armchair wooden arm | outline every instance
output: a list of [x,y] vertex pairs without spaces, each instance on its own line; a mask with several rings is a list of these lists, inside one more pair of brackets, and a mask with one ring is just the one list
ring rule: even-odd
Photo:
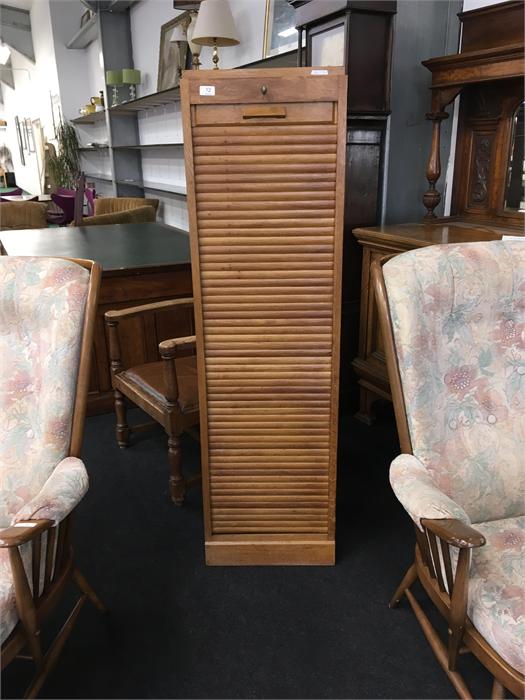
[[424,528],[428,529],[440,539],[449,545],[461,548],[473,548],[483,546],[486,540],[482,534],[470,526],[456,519],[422,519],[421,524]]
[[185,354],[189,354],[190,350],[195,351],[196,347],[196,335],[170,339],[162,341],[159,345],[159,350],[160,354],[163,359],[171,359]]
[[163,341],[159,344],[159,350],[163,363],[166,392],[166,399],[171,403],[175,403],[178,398],[178,387],[176,365],[175,360],[183,354],[188,354],[188,350],[195,350],[196,340],[196,336],[187,336],[185,337],[170,339]]
[[188,298],[182,298],[156,302],[118,310],[110,310],[105,313],[106,323],[117,322],[125,318],[129,318],[169,309],[175,307],[192,306],[194,301],[192,297]]
[[118,330],[118,325],[121,320],[132,318],[171,309],[177,309],[193,306],[193,298],[182,298],[156,302],[118,310],[110,310],[105,313],[105,321],[108,329],[109,347],[109,356],[112,375],[120,373],[123,369],[120,341]]
[[53,521],[48,519],[36,519],[34,520],[25,520],[0,530],[0,548],[18,547],[34,539],[53,526]]

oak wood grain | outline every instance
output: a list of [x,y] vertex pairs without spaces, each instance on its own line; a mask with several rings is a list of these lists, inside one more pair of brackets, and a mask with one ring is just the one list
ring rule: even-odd
[[[211,564],[333,563],[335,531],[335,486],[343,209],[346,130],[346,80],[339,68],[324,76],[311,76],[309,68],[282,71],[184,74],[181,87],[195,306],[201,421],[201,437],[207,562]],[[215,95],[206,99],[199,95],[199,84],[214,85]],[[304,536],[317,538],[314,546]]]

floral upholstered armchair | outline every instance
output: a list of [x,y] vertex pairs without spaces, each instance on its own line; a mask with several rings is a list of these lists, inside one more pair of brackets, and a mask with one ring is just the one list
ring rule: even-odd
[[[373,273],[402,453],[391,465],[390,478],[394,492],[416,525],[416,558],[396,592],[391,604],[396,605],[405,593],[417,616],[430,643],[461,697],[472,697],[456,667],[459,652],[471,651],[494,675],[493,697],[504,697],[504,687],[521,697],[524,691],[525,570],[525,240],[427,247],[375,263]],[[449,635],[447,647],[442,643],[410,589],[417,577],[448,623]]]
[[[79,458],[84,423],[92,339],[101,268],[90,261],[0,256],[0,632],[2,669],[24,650],[36,663],[36,674],[27,692],[27,697],[35,697],[54,663],[84,601],[88,597],[101,609],[101,603],[74,564],[70,538],[70,513],[83,497],[88,487],[87,471]],[[65,585],[72,579],[82,593],[72,614],[47,652],[41,651],[40,624],[55,606]]]

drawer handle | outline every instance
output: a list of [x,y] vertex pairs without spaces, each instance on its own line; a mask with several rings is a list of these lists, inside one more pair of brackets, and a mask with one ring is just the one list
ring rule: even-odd
[[286,110],[284,107],[269,105],[262,105],[260,106],[245,107],[243,110],[243,119],[270,118],[286,118]]

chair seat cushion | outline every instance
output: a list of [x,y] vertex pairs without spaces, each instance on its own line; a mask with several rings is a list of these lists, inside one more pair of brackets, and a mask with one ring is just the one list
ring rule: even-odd
[[[119,377],[128,384],[133,384],[140,388],[161,403],[166,404],[163,360],[149,363],[134,367],[121,373]],[[196,361],[195,355],[176,359],[176,370],[179,393],[178,402],[180,409],[183,413],[189,413],[198,410],[198,387]]]
[[525,656],[524,652],[525,632],[525,516],[474,524],[475,529],[484,535],[486,539],[485,545],[473,551],[469,588],[468,615],[473,625],[506,662],[521,673],[525,673]]

